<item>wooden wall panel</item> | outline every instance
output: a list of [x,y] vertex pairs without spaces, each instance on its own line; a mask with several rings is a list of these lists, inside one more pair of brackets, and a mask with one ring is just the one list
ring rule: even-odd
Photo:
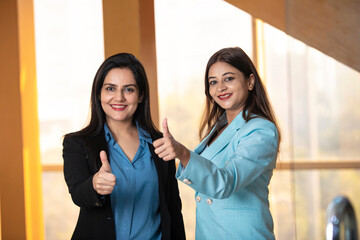
[[1,190],[0,199],[1,229],[1,239],[34,239],[39,240],[44,239],[44,226],[42,210],[41,171],[39,148],[39,133],[37,109],[37,92],[36,83],[35,50],[33,4],[33,0],[5,0],[0,2],[0,30],[1,34],[0,47],[0,71],[2,75],[0,82],[0,108],[2,113],[0,120],[0,130],[1,136],[0,140],[1,166],[0,176]]
[[287,23],[286,32],[291,36],[302,41],[308,45],[316,49],[354,69],[360,72],[360,1],[356,0],[344,0],[340,1],[330,0],[325,1],[315,0],[289,0],[287,10]]
[[0,131],[1,135],[0,142],[0,151],[1,155],[0,160],[0,178],[1,190],[0,194],[1,200],[1,229],[2,239],[26,239],[25,210],[24,187],[22,152],[21,104],[20,91],[20,83],[19,79],[20,75],[18,39],[19,38],[17,12],[17,5],[16,1],[0,1],[0,31],[1,35],[0,46],[0,70],[1,74],[0,83],[0,107],[1,111],[0,124]]
[[341,1],[331,0],[274,0],[270,1],[262,0],[228,0],[226,1],[271,25],[285,32],[291,36],[318,50],[344,64],[360,72],[360,1],[356,0],[345,0]]
[[159,126],[159,118],[157,86],[157,71],[156,58],[155,35],[154,8],[154,4],[153,0],[103,0],[104,35],[105,58],[117,53],[122,52],[128,52],[134,54],[142,63],[146,71],[150,87],[150,95],[151,111],[153,120],[156,125]]

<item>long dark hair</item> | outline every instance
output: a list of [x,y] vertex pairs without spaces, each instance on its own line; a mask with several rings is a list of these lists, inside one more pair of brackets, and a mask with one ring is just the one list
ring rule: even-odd
[[210,67],[217,62],[224,62],[234,67],[244,74],[244,78],[248,79],[252,73],[255,79],[254,84],[254,88],[250,91],[243,110],[242,115],[246,122],[255,117],[261,117],[274,123],[278,131],[280,142],[280,131],[264,86],[253,63],[246,53],[240,47],[235,47],[231,48],[223,48],[212,55],[207,64],[205,74],[205,86],[206,104],[200,127],[199,134],[201,140],[207,135],[208,135],[213,127],[225,110],[218,105],[212,98],[209,92],[209,86],[208,75]]
[[143,100],[138,105],[133,117],[133,121],[137,121],[140,127],[141,127],[149,133],[153,139],[161,137],[161,134],[152,121],[150,110],[150,101],[148,80],[143,66],[135,56],[129,53],[119,53],[108,58],[102,63],[97,72],[93,81],[91,96],[91,105],[90,120],[87,126],[76,132],[67,135],[75,136],[94,137],[100,134],[106,121],[106,117],[101,105],[100,98],[100,94],[104,80],[109,71],[114,68],[126,68],[132,71],[136,81],[139,91],[139,96],[143,96]]

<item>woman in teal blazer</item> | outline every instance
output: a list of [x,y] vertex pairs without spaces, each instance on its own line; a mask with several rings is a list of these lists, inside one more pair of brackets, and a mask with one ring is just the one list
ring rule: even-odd
[[163,122],[164,137],[154,142],[155,152],[161,158],[166,161],[177,157],[181,162],[176,173],[176,177],[195,190],[196,210],[196,239],[225,239],[248,240],[275,239],[273,232],[273,222],[269,207],[268,195],[269,191],[268,186],[275,167],[280,137],[275,117],[262,82],[251,60],[241,48],[226,48],[218,51],[209,59],[206,70],[205,81],[206,106],[199,136],[205,136],[195,150],[191,151],[175,140],[169,132],[166,118]]

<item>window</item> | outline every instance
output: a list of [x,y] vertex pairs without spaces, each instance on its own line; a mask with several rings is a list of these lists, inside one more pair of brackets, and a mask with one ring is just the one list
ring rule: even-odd
[[[204,91],[204,74],[207,61],[214,52],[224,47],[240,46],[251,58],[254,49],[260,53],[261,73],[280,124],[283,138],[277,169],[270,184],[270,200],[277,239],[322,239],[325,235],[325,213],[327,205],[337,195],[347,195],[352,201],[357,216],[360,216],[360,193],[359,185],[360,177],[360,112],[357,107],[360,103],[360,74],[299,41],[264,23],[256,26],[263,32],[261,49],[258,43],[254,46],[252,17],[227,2],[218,0],[166,0],[155,0],[156,39],[160,114],[160,119],[167,117],[171,133],[180,141],[192,150],[198,143],[198,127],[205,100]],[[92,80],[98,67],[104,58],[101,0],[74,1],[68,0],[34,0],[35,26],[40,129],[40,143],[43,168],[43,187],[46,239],[69,239],[75,227],[78,212],[69,195],[62,173],[62,135],[81,129],[87,120]],[[194,190],[179,182],[187,239],[195,239],[195,211]]]
[[102,0],[85,1],[57,0],[52,1],[42,0],[34,0],[37,78],[38,92],[38,103],[40,126],[40,138],[41,158],[44,170],[43,175],[43,193],[45,228],[45,239],[70,239],[76,223],[79,208],[74,205],[69,194],[64,179],[61,166],[62,162],[62,136],[67,133],[78,130],[83,127],[86,122],[89,108],[91,85],[96,71],[104,58],[102,22]]
[[[276,239],[320,239],[325,237],[325,213],[327,206],[336,195],[347,195],[352,202],[358,216],[360,207],[356,200],[358,196],[359,167],[360,115],[358,110],[360,86],[360,74],[329,57],[265,23],[256,25],[263,33],[257,46],[252,45],[252,23],[251,16],[223,1],[155,1],[160,117],[167,117],[171,133],[192,150],[198,143],[197,132],[205,98],[203,83],[204,73],[207,61],[214,52],[224,47],[239,46],[245,50],[249,56],[253,56],[253,47],[259,52],[261,67],[260,72],[265,83],[279,122],[283,137],[279,159],[270,187],[270,202],[275,225]],[[186,230],[188,239],[194,239],[195,219],[195,211],[194,190],[179,182]]]
[[[282,127],[283,139],[281,150],[280,163],[293,163],[293,170],[284,172],[275,171],[271,187],[272,205],[276,208],[275,223],[278,239],[302,239],[321,239],[325,237],[326,215],[326,208],[333,198],[338,195],[349,196],[358,217],[360,213],[360,205],[357,200],[360,195],[359,187],[357,183],[360,179],[359,169],[360,163],[360,134],[360,113],[357,107],[360,103],[360,74],[318,51],[264,23],[265,60],[267,88],[278,118]],[[294,217],[294,221],[288,221],[290,213]],[[286,210],[281,204],[285,201],[287,205]],[[301,169],[302,165],[307,169]],[[343,168],[349,165],[349,169]]]
[[[170,133],[191,150],[199,143],[198,128],[205,101],[204,88],[204,74],[207,62],[211,55],[221,48],[239,46],[252,57],[252,39],[251,16],[226,2],[215,0],[210,1],[206,0],[194,1],[190,0],[182,1],[166,1],[156,0],[155,5],[156,40],[158,75],[158,85],[160,120],[167,116]],[[183,206],[183,215],[187,239],[194,239],[195,233],[195,208],[194,191],[183,183],[179,182],[179,188]]]

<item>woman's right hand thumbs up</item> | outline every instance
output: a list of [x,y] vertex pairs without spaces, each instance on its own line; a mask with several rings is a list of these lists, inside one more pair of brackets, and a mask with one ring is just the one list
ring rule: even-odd
[[179,159],[184,167],[186,166],[189,160],[190,156],[190,151],[184,146],[180,143],[175,140],[171,134],[168,125],[167,120],[165,117],[162,124],[163,128],[163,138],[158,139],[152,143],[155,149],[155,153],[161,158],[165,161],[168,161],[177,158]]
[[116,178],[114,174],[112,174],[111,167],[110,165],[105,151],[101,151],[100,153],[100,157],[102,164],[102,166],[96,174],[94,175],[93,180],[93,187],[98,194],[102,195],[106,195],[111,193],[112,192],[116,182]]

